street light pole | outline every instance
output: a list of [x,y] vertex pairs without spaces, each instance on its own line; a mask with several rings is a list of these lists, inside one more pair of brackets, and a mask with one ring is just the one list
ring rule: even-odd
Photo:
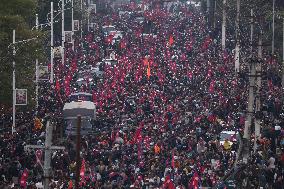
[[284,90],[284,16],[283,19],[283,40],[282,55],[282,68],[283,66],[282,71],[282,87]]
[[275,0],[273,0],[273,17],[272,30],[273,30],[272,33],[272,55],[274,55],[274,51],[275,41],[274,42],[275,38],[274,40],[275,36]]
[[53,12],[54,14],[53,6],[53,2],[51,2],[51,24],[50,22],[51,28],[51,42],[50,40],[51,48],[51,52],[50,57],[51,61],[51,65],[50,80],[51,85],[53,82],[54,73],[52,72],[54,72],[53,67],[54,67],[53,63],[54,59],[53,56],[54,58],[54,42],[53,38],[54,30],[53,32],[54,28],[54,17]]
[[236,39],[235,56],[235,72],[237,73],[239,72],[240,62],[240,35],[239,31],[240,32],[239,26],[240,18],[240,0],[237,0],[237,9],[236,26]]
[[[38,60],[38,58],[36,58],[36,115],[38,111],[38,97],[39,87],[38,83],[39,77]],[[39,23],[38,20],[38,14],[36,14],[36,30],[38,30]]]
[[13,74],[12,78],[13,77],[12,81],[13,95],[13,117],[12,130],[12,134],[16,131],[15,129],[16,125],[15,122],[16,106],[16,92],[15,87],[16,89],[15,84],[15,57],[16,53],[15,44],[15,30],[13,30],[13,64],[12,62],[13,66]]
[[83,26],[83,12],[82,14],[83,8],[83,0],[80,0],[80,4],[81,14],[81,21],[79,22],[81,22],[80,26],[80,30],[81,36],[80,35],[82,41],[83,33],[83,28],[82,30]]
[[251,29],[250,27],[251,31],[250,34],[251,34],[250,38],[251,46],[251,50],[250,48],[251,54],[252,56],[253,52],[253,36],[254,26],[253,21],[254,23],[253,14],[253,9],[251,9]]
[[72,8],[72,17],[71,15],[72,21],[72,49],[74,52],[74,0],[71,0]]
[[226,47],[226,6],[227,0],[223,0],[223,7],[222,22],[222,51],[224,51]]
[[65,0],[61,0],[62,4],[62,64],[64,65],[65,48],[64,46],[65,42],[65,38],[64,25],[64,5],[65,1],[64,3]]

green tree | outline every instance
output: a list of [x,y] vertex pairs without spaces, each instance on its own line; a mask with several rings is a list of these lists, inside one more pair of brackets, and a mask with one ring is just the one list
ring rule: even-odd
[[33,90],[34,92],[34,85],[33,81],[35,77],[35,58],[43,59],[43,51],[41,41],[43,33],[30,30],[35,24],[35,16],[37,5],[37,0],[0,0],[0,68],[0,105],[3,105],[7,107],[11,107],[12,103],[12,59],[13,61],[12,53],[12,49],[7,47],[12,43],[12,32],[14,28],[16,31],[16,41],[23,40],[35,37],[38,37],[39,40],[31,42],[25,44],[21,44],[17,45],[17,54],[15,58],[16,64],[16,88],[27,88],[28,90],[29,103],[32,104],[34,102],[30,100],[34,98]]

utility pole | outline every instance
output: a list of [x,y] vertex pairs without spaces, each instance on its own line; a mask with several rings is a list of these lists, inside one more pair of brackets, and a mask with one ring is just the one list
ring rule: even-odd
[[34,40],[38,39],[37,38],[33,38],[25,40],[19,41],[16,42],[15,39],[16,37],[15,30],[13,30],[13,41],[10,45],[9,43],[8,50],[12,44],[13,48],[13,56],[12,67],[13,71],[12,76],[12,88],[13,94],[12,111],[12,135],[16,130],[16,98],[16,85],[15,66],[16,50],[16,46],[14,45],[24,43]]
[[255,86],[256,68],[256,61],[252,59],[250,60],[249,69],[249,88],[248,107],[246,117],[244,133],[243,139],[244,137],[244,147],[243,158],[244,162],[247,162],[247,160],[250,155],[250,148],[251,132],[251,128],[252,120],[254,112],[254,103],[255,97],[254,90]]
[[256,152],[257,148],[257,141],[258,141],[260,136],[261,126],[260,121],[261,123],[260,116],[261,105],[260,98],[261,81],[262,67],[262,29],[261,29],[258,41],[258,61],[260,61],[261,62],[257,64],[256,69],[256,73],[257,77],[256,82],[256,93],[255,110],[256,115],[255,118],[255,130],[254,147],[254,152]]
[[80,26],[80,35],[82,36],[80,36],[82,40],[83,36],[83,0],[80,0],[80,6],[81,14],[81,18],[80,23],[81,21]]
[[54,38],[53,40],[54,30],[53,32],[54,28],[54,18],[53,14],[54,14],[53,6],[53,2],[51,2],[51,24],[50,22],[51,28],[51,42],[50,40],[51,47],[51,51],[50,58],[51,64],[50,68],[51,67],[50,78],[50,82],[52,85],[54,78],[53,80],[54,74],[54,68],[53,70],[54,66],[53,62],[54,60]]
[[15,87],[16,89],[15,84],[15,57],[16,53],[15,40],[15,30],[13,30],[13,64],[12,62],[13,66],[13,74],[12,78],[13,77],[12,81],[13,99],[13,116],[12,114],[13,118],[12,129],[12,135],[16,130],[15,131],[16,123],[15,125],[16,105],[16,92]]
[[49,185],[51,173],[51,164],[50,166],[51,160],[51,152],[57,150],[64,150],[65,148],[66,147],[58,146],[52,146],[52,133],[53,129],[51,123],[50,125],[50,121],[47,121],[46,128],[45,144],[44,146],[38,145],[27,145],[26,144],[25,149],[44,149],[44,155],[45,153],[44,160],[44,169],[43,167],[44,175],[44,181],[43,186],[44,184],[44,189],[49,189]]
[[215,0],[214,3],[214,20],[213,25],[214,23],[214,29],[216,29],[216,22],[217,18],[216,18],[217,4],[217,0]]
[[207,3],[207,11],[208,23],[211,28],[211,24],[210,20],[211,22],[210,15],[210,0],[207,0],[206,5]]
[[237,9],[236,26],[236,39],[235,56],[235,72],[237,73],[239,72],[240,62],[240,31],[239,27],[240,15],[240,0],[237,0]]
[[222,51],[224,51],[226,47],[226,8],[227,8],[226,6],[227,0],[223,0],[223,6],[222,21]]
[[75,189],[79,189],[80,176],[81,160],[80,156],[81,140],[81,117],[79,114],[77,117],[77,136],[76,153],[76,174],[75,185]]
[[250,52],[251,50],[251,55],[253,55],[253,39],[254,25],[254,20],[253,16],[254,12],[253,14],[253,9],[251,9],[251,26],[250,31],[251,29],[250,34],[251,34],[250,39],[251,47]]
[[274,42],[275,38],[275,0],[273,0],[273,17],[272,30],[273,30],[272,33],[272,55],[274,55],[274,51],[275,41]]
[[[39,83],[39,75],[38,62],[38,58],[36,58],[35,62],[36,60],[36,115],[38,111],[38,98],[39,86],[38,81]],[[38,14],[36,14],[36,30],[38,31],[39,22],[38,21]]]
[[64,64],[65,59],[64,61],[65,54],[65,37],[64,22],[64,6],[65,8],[64,3],[65,3],[64,1],[66,0],[61,0],[62,4],[62,13],[61,11],[62,15],[62,62],[63,66]]
[[282,55],[282,89],[284,89],[284,16],[283,18],[283,40]]

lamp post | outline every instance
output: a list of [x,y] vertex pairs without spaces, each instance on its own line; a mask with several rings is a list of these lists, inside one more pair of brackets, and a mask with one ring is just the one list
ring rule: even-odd
[[13,42],[11,44],[10,43],[8,47],[9,49],[12,44],[13,52],[13,60],[12,65],[13,69],[12,80],[13,99],[13,105],[12,109],[13,113],[12,118],[12,135],[16,130],[16,112],[16,88],[15,83],[16,85],[15,70],[15,63],[16,49],[16,45],[19,44],[28,42],[34,40],[38,39],[37,38],[33,38],[25,40],[19,41],[16,42],[15,37],[16,39],[16,33],[14,29],[13,31]]
[[275,38],[275,0],[273,0],[273,16],[272,31],[272,55],[274,55],[274,51],[275,41],[274,42]]

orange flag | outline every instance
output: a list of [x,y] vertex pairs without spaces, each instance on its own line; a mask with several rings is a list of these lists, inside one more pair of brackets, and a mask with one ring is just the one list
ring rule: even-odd
[[147,72],[147,77],[149,81],[151,75],[150,70],[150,65],[148,61]]
[[169,42],[169,46],[172,46],[174,42],[174,39],[172,35],[170,35]]

